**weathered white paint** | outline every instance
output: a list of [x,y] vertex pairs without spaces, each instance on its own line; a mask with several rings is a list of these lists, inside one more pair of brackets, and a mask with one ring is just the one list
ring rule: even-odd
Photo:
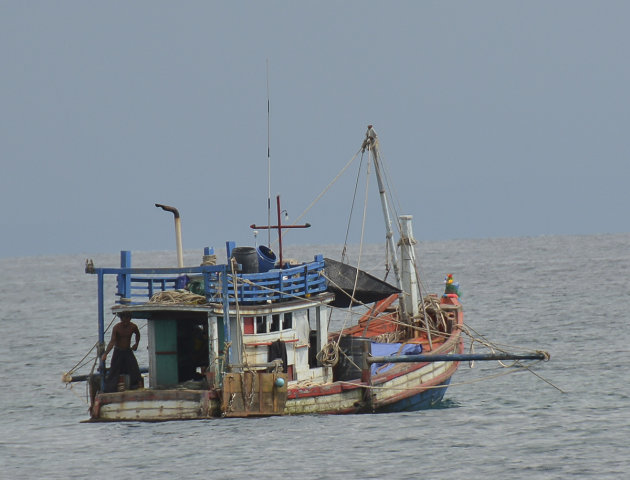
[[418,303],[419,305],[419,293],[417,277],[415,269],[416,264],[415,259],[414,245],[416,241],[413,236],[412,223],[412,215],[401,215],[399,219],[401,227],[401,232],[400,247],[401,257],[400,261],[401,265],[401,278],[403,294],[402,299],[405,305],[405,312],[415,318],[419,312]]
[[166,401],[156,400],[150,400],[148,401],[129,401],[117,403],[112,403],[101,406],[100,411],[100,419],[105,420],[166,420],[206,418],[201,416],[202,406],[199,401],[181,400],[170,400]]
[[309,397],[305,397],[294,399],[288,399],[285,406],[285,414],[309,414],[331,412],[349,410],[354,409],[358,402],[362,402],[363,389],[359,388],[352,390],[346,391],[336,394],[321,396]]

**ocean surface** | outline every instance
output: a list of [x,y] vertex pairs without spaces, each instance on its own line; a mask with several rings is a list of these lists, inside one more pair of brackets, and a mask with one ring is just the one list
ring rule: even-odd
[[[84,383],[66,388],[60,378],[83,358],[97,339],[96,278],[83,273],[85,258],[92,257],[96,266],[118,266],[119,254],[87,254],[0,259],[0,478],[140,478],[163,479],[179,478],[420,479],[556,479],[579,478],[608,479],[630,478],[630,234],[573,236],[422,242],[416,246],[427,288],[442,293],[444,275],[451,272],[462,288],[466,325],[494,343],[550,352],[552,360],[519,370],[506,368],[493,361],[461,365],[439,408],[412,413],[369,415],[277,417],[257,419],[222,419],[186,422],[82,424],[88,417]],[[134,266],[141,266],[175,264],[174,252],[134,252]],[[285,255],[306,259],[319,252],[339,258],[340,246],[306,246],[287,248]],[[362,266],[383,271],[382,246],[370,245],[363,248]],[[145,334],[137,354],[141,365],[147,365]],[[186,252],[186,264],[199,264],[202,252]],[[88,373],[94,358],[92,353],[81,373]]]

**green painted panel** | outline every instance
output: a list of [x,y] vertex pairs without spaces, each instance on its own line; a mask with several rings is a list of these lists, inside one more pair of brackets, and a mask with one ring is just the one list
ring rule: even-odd
[[163,386],[174,385],[178,383],[178,367],[177,344],[177,321],[174,319],[157,319],[154,325],[155,336],[156,380],[158,385]]

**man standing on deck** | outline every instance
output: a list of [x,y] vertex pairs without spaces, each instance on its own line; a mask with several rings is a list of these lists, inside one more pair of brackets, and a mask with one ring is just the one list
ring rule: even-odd
[[[129,375],[129,389],[136,389],[143,386],[143,381],[136,358],[133,352],[137,350],[140,338],[140,333],[137,325],[131,322],[131,315],[126,312],[119,314],[121,322],[113,327],[111,339],[102,357],[102,361],[105,363],[109,352],[114,348],[114,352],[111,361],[109,372],[105,384],[105,392],[113,392],[117,391],[119,376],[125,374]],[[135,333],[135,344],[131,347],[131,338]]]

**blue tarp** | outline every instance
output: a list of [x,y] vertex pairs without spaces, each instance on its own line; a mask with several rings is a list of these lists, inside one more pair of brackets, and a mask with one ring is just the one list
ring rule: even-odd
[[[407,355],[422,354],[422,344],[382,343],[371,342],[371,356],[392,356]],[[372,375],[384,373],[395,365],[391,363],[386,364],[371,364],[371,373]]]

